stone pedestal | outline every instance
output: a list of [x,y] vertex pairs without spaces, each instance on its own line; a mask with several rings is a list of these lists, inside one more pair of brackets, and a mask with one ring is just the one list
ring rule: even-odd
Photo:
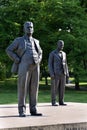
[[42,113],[44,115],[41,117],[31,116],[29,112],[29,109],[27,104],[27,108],[26,115],[28,116],[21,118],[18,115],[18,113],[17,104],[9,105],[0,105],[0,130],[87,130],[87,104],[85,103],[70,103],[66,102],[67,106],[51,106],[51,103],[42,103],[38,104],[37,108],[38,112]]

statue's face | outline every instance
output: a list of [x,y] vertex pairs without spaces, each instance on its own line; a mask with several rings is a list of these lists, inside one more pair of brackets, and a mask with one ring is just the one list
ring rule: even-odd
[[32,22],[26,22],[24,25],[24,30],[25,34],[32,35],[34,31],[33,24]]
[[61,40],[59,41],[58,41],[57,45],[59,50],[63,50],[64,46],[64,42]]

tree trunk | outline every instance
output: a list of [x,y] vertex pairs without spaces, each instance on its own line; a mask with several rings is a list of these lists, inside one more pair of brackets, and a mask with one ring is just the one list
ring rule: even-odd
[[79,82],[75,82],[75,90],[80,90]]
[[48,85],[47,75],[46,77],[45,75],[45,85]]
[[79,76],[77,75],[74,76],[75,80],[75,90],[80,90],[79,81]]

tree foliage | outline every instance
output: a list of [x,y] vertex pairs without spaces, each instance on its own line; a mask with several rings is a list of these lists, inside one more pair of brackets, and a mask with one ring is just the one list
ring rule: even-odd
[[79,86],[79,77],[80,73],[84,71],[85,73],[87,70],[87,20],[87,12],[86,14],[87,2],[84,0],[24,0],[1,0],[0,3],[0,30],[1,28],[0,35],[0,49],[3,54],[5,58],[2,59],[2,56],[0,56],[0,62],[6,66],[7,70],[11,67],[7,68],[7,66],[11,66],[10,59],[6,56],[5,51],[6,47],[10,44],[15,37],[22,36],[23,34],[23,25],[25,21],[32,21],[34,24],[35,30],[34,37],[35,37],[40,40],[40,43],[43,50],[43,58],[41,66],[41,68],[44,68],[44,70],[47,70],[47,66],[49,54],[52,50],[56,48],[56,44],[59,39],[63,39],[65,43],[65,46],[64,51],[66,51],[68,59],[69,70],[74,74],[76,83],[76,86]]

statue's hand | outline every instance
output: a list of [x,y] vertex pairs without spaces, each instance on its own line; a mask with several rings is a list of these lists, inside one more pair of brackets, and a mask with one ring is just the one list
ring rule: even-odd
[[20,58],[16,58],[15,61],[15,63],[18,63],[16,64],[20,63]]

